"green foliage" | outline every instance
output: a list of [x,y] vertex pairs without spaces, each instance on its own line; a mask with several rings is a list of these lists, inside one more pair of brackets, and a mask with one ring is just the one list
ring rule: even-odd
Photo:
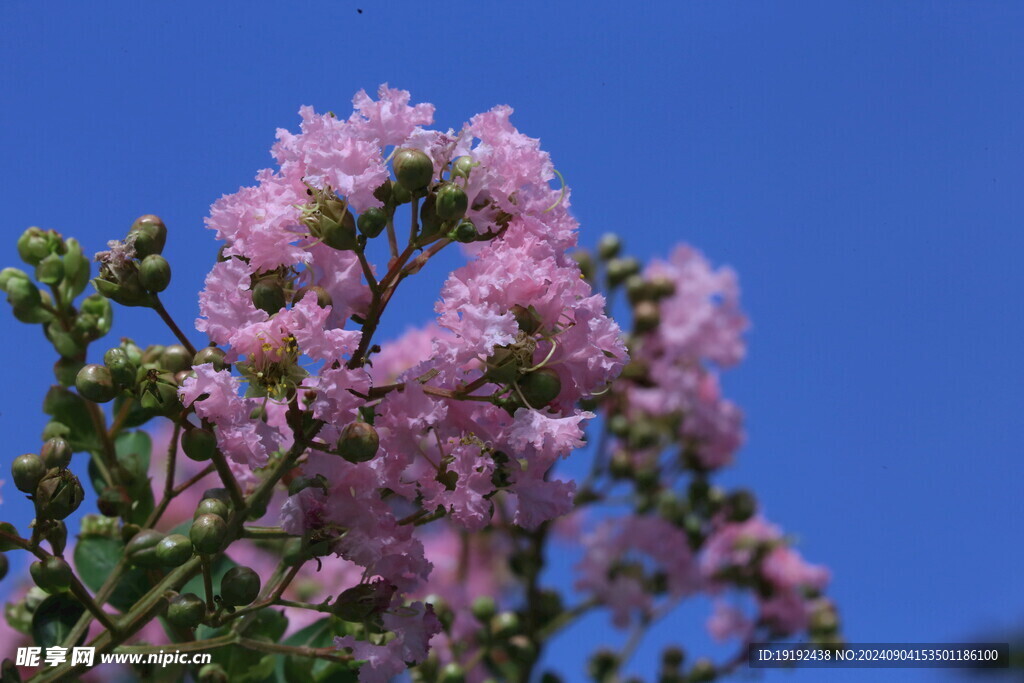
[[[63,593],[48,596],[36,609],[33,615],[31,630],[36,645],[44,648],[59,645],[65,641],[70,634],[75,624],[85,611],[84,607],[77,601],[68,595]],[[82,637],[78,644],[85,641],[85,633]]]

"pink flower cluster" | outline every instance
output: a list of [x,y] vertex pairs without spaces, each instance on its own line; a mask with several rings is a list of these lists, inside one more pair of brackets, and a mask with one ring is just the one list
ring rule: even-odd
[[[381,448],[372,461],[356,463],[316,450],[304,457],[303,475],[325,477],[328,488],[308,487],[290,498],[282,510],[283,526],[292,533],[335,533],[333,551],[399,590],[384,624],[399,635],[385,647],[343,640],[364,660],[363,680],[387,680],[402,662],[421,661],[436,624],[428,610],[397,610],[432,570],[415,526],[399,520],[417,510],[443,512],[462,529],[477,530],[489,523],[499,491],[511,502],[515,523],[530,528],[571,510],[574,486],[545,476],[555,462],[582,444],[582,423],[593,415],[575,407],[580,399],[602,391],[613,381],[627,358],[618,327],[604,313],[604,298],[591,292],[566,250],[575,245],[576,223],[568,212],[568,192],[549,187],[555,173],[547,154],[510,124],[511,108],[499,107],[475,117],[457,133],[425,129],[433,120],[432,104],[409,105],[409,93],[381,86],[376,101],[360,91],[348,120],[302,108],[300,133],[279,130],[273,154],[280,168],[260,171],[255,184],[215,202],[207,223],[226,244],[201,293],[197,327],[223,348],[241,376],[203,364],[182,388],[182,401],[215,428],[217,440],[244,484],[258,481],[253,472],[293,444],[287,403],[306,405],[323,425],[317,437],[325,445],[335,444],[343,428],[371,408]],[[342,201],[354,213],[383,205],[374,192],[389,179],[389,147],[418,148],[430,157],[437,178],[458,155],[472,157],[472,171],[457,179],[470,201],[466,216],[488,240],[472,245],[470,262],[449,275],[437,304],[437,326],[412,333],[367,358],[351,362],[364,331],[348,322],[365,320],[373,296],[355,250],[332,249],[312,234],[305,219],[319,195]],[[272,314],[254,305],[253,289],[264,277],[286,281],[291,289],[320,287],[331,299],[325,307],[311,291]],[[558,391],[542,405],[533,405],[520,384],[540,369]],[[491,374],[498,356],[513,359],[512,373],[499,379]]]
[[686,245],[676,246],[668,261],[653,260],[644,273],[646,280],[665,279],[672,284],[673,293],[660,302],[660,324],[644,338],[634,351],[634,360],[645,366],[647,382],[629,386],[628,397],[633,413],[653,416],[682,415],[677,438],[687,446],[705,469],[715,469],[728,465],[743,441],[742,414],[735,404],[722,397],[716,368],[728,368],[742,360],[746,349],[742,335],[748,327],[747,319],[739,307],[739,290],[735,273],[729,268],[713,269],[701,253]]

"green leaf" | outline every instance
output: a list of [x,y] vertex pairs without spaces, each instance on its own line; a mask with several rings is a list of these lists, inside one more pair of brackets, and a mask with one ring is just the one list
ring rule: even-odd
[[126,490],[134,501],[127,521],[143,525],[156,505],[148,476],[152,447],[152,441],[145,431],[132,431],[119,434],[115,441],[115,451],[117,459],[130,476],[131,481],[126,482]]
[[[74,563],[79,576],[88,588],[95,593],[113,572],[114,568],[124,553],[124,544],[118,539],[99,537],[84,537],[79,539],[74,550]],[[136,568],[130,568],[125,571],[107,602],[122,612],[127,611],[148,591],[151,585],[144,570]]]
[[283,611],[279,611],[268,607],[257,611],[252,619],[246,622],[242,632],[245,637],[273,642],[280,641],[287,629],[288,620]]
[[[275,683],[287,683],[298,680],[313,681],[320,683],[354,683],[358,680],[357,667],[347,668],[343,665],[325,660],[290,655],[278,657],[274,674]],[[344,624],[334,617],[329,616],[319,620],[295,633],[283,642],[287,645],[299,647],[305,646],[317,648],[333,646],[335,636],[342,635]]]
[[53,420],[66,425],[70,430],[67,439],[75,452],[89,451],[99,448],[99,443],[86,401],[78,395],[59,385],[53,385],[44,398],[43,409],[46,414],[52,416]]
[[[32,621],[32,635],[36,645],[45,648],[59,645],[65,641],[70,634],[75,624],[85,611],[85,607],[65,593],[48,596],[35,610]],[[87,634],[83,633],[78,645],[84,642]]]
[[142,407],[140,401],[133,397],[122,394],[114,398],[113,407],[113,414],[120,414],[123,405],[125,401],[132,401],[126,417],[122,425],[126,428],[131,428],[141,426],[154,417],[155,413]]

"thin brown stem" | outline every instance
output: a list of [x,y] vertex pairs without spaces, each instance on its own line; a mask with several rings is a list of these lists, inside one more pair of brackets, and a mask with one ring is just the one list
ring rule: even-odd
[[196,350],[192,343],[182,331],[167,311],[158,297],[154,296],[154,303],[152,307],[182,344],[193,357],[196,353]]

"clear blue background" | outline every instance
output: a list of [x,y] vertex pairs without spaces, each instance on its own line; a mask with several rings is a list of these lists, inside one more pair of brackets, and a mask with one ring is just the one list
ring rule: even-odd
[[[804,2],[381,3],[340,0],[332,2],[0,3],[0,148],[2,155],[0,264],[15,264],[14,238],[29,224],[59,229],[97,250],[146,211],[162,215],[171,229],[167,254],[175,268],[168,308],[185,323],[196,316],[196,294],[217,247],[201,222],[212,200],[245,184],[265,165],[276,126],[296,129],[299,104],[346,113],[352,93],[386,81],[438,106],[438,124],[451,127],[497,103],[512,104],[519,129],[540,138],[571,185],[585,244],[607,230],[622,231],[632,252],[647,258],[684,239],[739,271],[753,327],[748,361],[727,376],[724,387],[748,413],[749,442],[727,481],[755,486],[770,517],[799,535],[804,554],[831,567],[846,632],[852,641],[957,641],[1020,625],[1024,614],[1022,563],[1021,341],[1024,336],[1021,211],[1023,4],[1008,2]],[[40,334],[1,315],[4,384],[0,404],[3,462],[37,447],[52,356]],[[600,619],[560,641],[551,659],[579,681],[584,647],[619,637]],[[949,680],[942,672],[875,671],[771,673],[769,681]],[[141,343],[167,342],[168,336],[150,311],[118,309],[115,335],[132,332]],[[704,605],[669,621],[658,637],[701,638]],[[422,287],[402,300],[410,319],[424,319],[437,291]],[[26,508],[8,482],[3,518],[23,518]],[[643,649],[633,669],[651,673],[656,649]]]

